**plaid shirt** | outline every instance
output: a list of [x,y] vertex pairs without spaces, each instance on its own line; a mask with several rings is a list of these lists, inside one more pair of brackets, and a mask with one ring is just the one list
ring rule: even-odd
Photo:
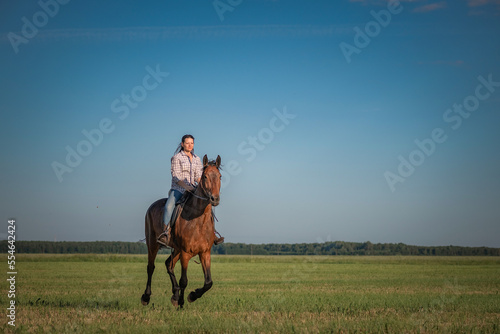
[[183,150],[173,156],[171,160],[171,169],[172,179],[171,188],[179,191],[183,194],[186,190],[177,184],[178,180],[182,180],[185,184],[195,186],[197,181],[202,175],[203,167],[200,158],[192,152],[192,157],[191,161]]

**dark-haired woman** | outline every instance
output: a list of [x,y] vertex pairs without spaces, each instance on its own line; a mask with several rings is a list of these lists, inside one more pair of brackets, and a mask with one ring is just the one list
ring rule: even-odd
[[[157,241],[166,247],[169,243],[169,235],[167,226],[169,223],[173,213],[176,204],[180,199],[185,191],[194,191],[194,190],[199,182],[203,171],[203,166],[199,157],[194,152],[194,136],[187,134],[182,137],[181,141],[174,155],[171,159],[171,173],[172,177],[171,188],[169,192],[165,207],[163,220],[165,228],[163,233],[159,236]],[[216,235],[215,245],[223,242],[224,238],[218,238]]]

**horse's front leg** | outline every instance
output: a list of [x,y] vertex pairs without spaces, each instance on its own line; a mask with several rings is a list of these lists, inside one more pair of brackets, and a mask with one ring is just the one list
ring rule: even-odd
[[212,287],[211,271],[210,269],[211,263],[211,259],[210,250],[200,255],[200,260],[201,262],[205,280],[204,281],[204,286],[193,291],[188,295],[188,302],[193,302],[199,298]]
[[181,253],[174,250],[173,252],[165,262],[166,268],[170,278],[172,286],[172,292],[171,303],[176,307],[178,306],[179,298],[179,294],[180,288],[174,273],[174,270],[176,262],[178,261]]
[[189,261],[192,256],[188,253],[182,252],[180,257],[181,261],[182,270],[181,271],[181,277],[179,282],[180,288],[180,292],[179,303],[180,307],[183,307],[184,301],[184,292],[187,285],[188,284],[187,271]]

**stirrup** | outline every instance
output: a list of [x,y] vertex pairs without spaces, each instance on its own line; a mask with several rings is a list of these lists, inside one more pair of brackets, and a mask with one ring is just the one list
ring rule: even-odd
[[218,245],[224,242],[224,237],[221,236],[219,232],[215,230],[215,236],[214,245]]
[[170,242],[170,236],[169,238],[170,230],[170,226],[166,226],[168,227],[158,236],[157,241],[160,245],[167,247],[169,247],[168,245]]
[[217,237],[214,241],[214,245],[218,245],[224,242],[224,237]]

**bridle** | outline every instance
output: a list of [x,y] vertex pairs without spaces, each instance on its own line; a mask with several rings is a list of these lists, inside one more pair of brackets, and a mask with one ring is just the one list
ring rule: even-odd
[[[210,201],[210,198],[207,196],[205,188],[202,186],[201,181],[198,186],[199,187],[200,187],[203,193],[206,197],[202,197],[195,194],[193,191],[187,190],[190,193],[195,197],[199,199],[204,200]],[[216,216],[215,215],[214,209],[212,206],[212,220],[214,220],[215,219],[218,223],[218,220]],[[219,233],[217,232],[216,232],[217,234]],[[219,236],[220,238],[220,233]]]
[[206,190],[203,187],[201,183],[200,184],[199,182],[198,187],[200,187],[203,193],[206,197],[202,197],[197,195],[192,191],[191,190],[187,190],[187,191],[192,194],[191,195],[199,199],[204,200],[209,200],[209,198],[206,194]]
[[207,192],[205,188],[203,187],[201,181],[198,185],[198,187],[200,187],[202,191],[202,193],[207,197],[202,197],[197,195],[192,191],[190,190],[186,190],[190,193],[195,197],[202,200],[210,200],[210,198],[207,194]]
[[[203,197],[196,195],[193,191],[189,190],[185,190],[187,191],[193,196],[196,198],[206,201],[210,201],[210,197],[207,194],[207,192],[205,188],[203,187],[201,181],[198,185],[198,187],[200,187],[202,191],[202,193],[207,197]],[[212,206],[212,221],[216,220],[217,221],[218,221],[217,217],[215,215],[214,209]],[[184,202],[183,206],[185,204]],[[217,234],[219,233],[217,232],[216,232]],[[220,238],[220,233],[219,236]],[[202,175],[203,177],[203,174]]]

